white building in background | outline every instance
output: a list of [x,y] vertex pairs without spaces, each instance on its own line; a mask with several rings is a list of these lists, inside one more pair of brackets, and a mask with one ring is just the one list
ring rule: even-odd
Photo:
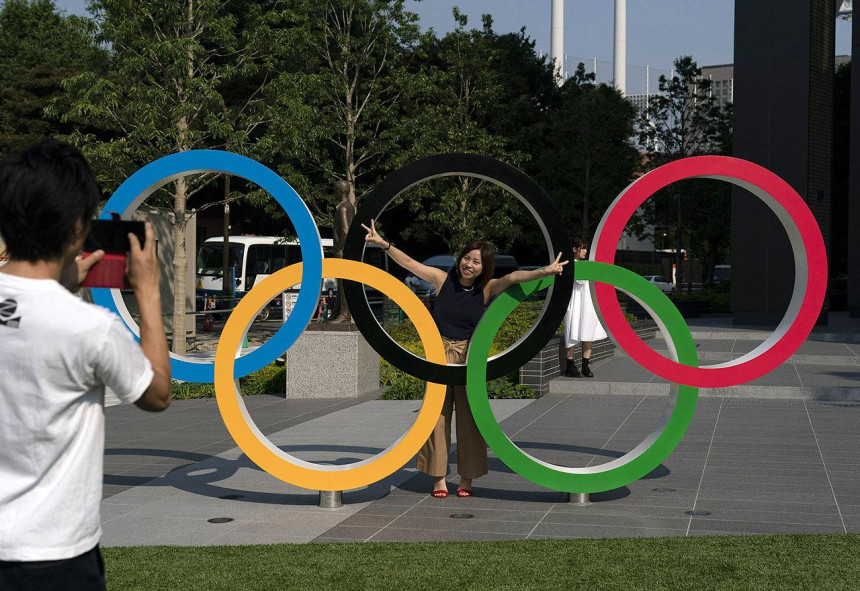
[[642,93],[640,94],[631,94],[626,96],[627,100],[633,104],[640,112],[644,110],[648,107],[651,94]]
[[733,103],[734,80],[733,77],[733,64],[724,64],[726,65],[702,66],[702,78],[707,79],[711,81],[711,93],[720,107],[724,107],[729,104]]

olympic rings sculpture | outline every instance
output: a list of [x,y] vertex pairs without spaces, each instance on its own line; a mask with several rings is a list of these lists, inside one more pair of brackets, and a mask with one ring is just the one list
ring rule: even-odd
[[[284,208],[298,234],[304,262],[280,270],[252,288],[231,313],[219,341],[213,364],[172,355],[173,375],[184,381],[214,382],[218,406],[226,426],[239,447],[261,468],[285,482],[314,490],[345,490],[363,487],[387,477],[405,464],[428,438],[441,411],[447,384],[464,384],[479,431],[499,458],[523,477],[548,488],[570,492],[597,492],[621,487],[649,473],[670,455],[685,433],[695,410],[699,387],[718,387],[743,383],[763,375],[785,361],[808,336],[822,306],[827,276],[823,238],[809,208],[790,186],[768,170],[744,160],[713,156],[690,158],[662,166],[632,182],[615,200],[598,225],[590,260],[567,266],[560,276],[512,286],[489,306],[472,337],[465,365],[446,365],[440,334],[426,308],[406,286],[383,271],[361,262],[364,244],[359,225],[377,217],[401,192],[424,180],[452,175],[477,177],[499,185],[518,197],[537,219],[548,247],[548,260],[571,244],[557,209],[543,190],[524,173],[490,157],[466,154],[449,154],[427,158],[392,173],[365,201],[348,233],[344,259],[323,259],[319,233],[306,205],[289,185],[269,169],[252,160],[227,152],[191,151],[160,158],[131,176],[109,200],[101,217],[117,209],[127,218],[145,198],[161,185],[184,175],[205,172],[224,172],[246,178],[270,192]],[[651,194],[673,182],[688,178],[719,178],[747,189],[774,211],[787,230],[796,263],[794,289],[788,311],[777,329],[760,347],[735,361],[700,368],[692,335],[677,309],[660,290],[634,273],[614,265],[615,251],[627,220]],[[296,341],[312,317],[323,276],[345,279],[344,290],[357,326],[377,352],[394,365],[428,382],[423,404],[414,424],[401,438],[376,456],[348,465],[320,465],[298,459],[274,446],[254,424],[238,391],[238,378],[262,368]],[[672,382],[667,408],[653,432],[630,452],[603,465],[579,468],[552,465],[524,453],[502,432],[490,409],[485,382],[517,368],[541,349],[560,323],[572,290],[575,271],[577,278],[589,280],[598,315],[618,345],[645,368]],[[387,336],[373,316],[359,283],[366,283],[390,296],[412,320],[424,345],[426,360],[412,355]],[[291,316],[268,343],[241,357],[241,344],[254,317],[274,295],[298,283],[315,287],[301,291]],[[536,325],[514,347],[491,360],[488,356],[493,337],[512,310],[532,292],[549,287],[549,295]],[[653,351],[638,338],[624,318],[614,290],[618,288],[634,298],[656,322],[667,343],[671,360]],[[93,289],[94,300],[117,313],[137,337],[139,332],[116,290]]]

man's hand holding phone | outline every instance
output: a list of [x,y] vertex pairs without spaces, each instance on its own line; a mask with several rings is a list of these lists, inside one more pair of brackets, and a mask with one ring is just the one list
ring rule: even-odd
[[128,282],[138,298],[145,297],[154,297],[159,295],[160,271],[155,245],[154,231],[150,223],[146,221],[145,230],[145,239],[143,247],[135,233],[128,233],[130,248],[126,268],[126,275]]
[[144,222],[121,220],[117,214],[112,220],[95,220],[91,222],[90,232],[84,243],[84,253],[80,262],[81,272],[87,269],[81,284],[85,287],[116,288],[133,288],[126,277],[128,258],[131,248],[130,235],[134,234],[139,244],[150,244],[146,237]]

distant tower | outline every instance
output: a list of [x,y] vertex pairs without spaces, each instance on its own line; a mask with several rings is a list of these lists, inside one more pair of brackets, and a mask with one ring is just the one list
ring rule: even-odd
[[564,0],[552,0],[551,40],[551,59],[553,63],[554,69],[560,84],[564,79],[564,10]]
[[620,91],[623,97],[626,93],[626,0],[615,0],[615,17],[614,40],[614,84]]

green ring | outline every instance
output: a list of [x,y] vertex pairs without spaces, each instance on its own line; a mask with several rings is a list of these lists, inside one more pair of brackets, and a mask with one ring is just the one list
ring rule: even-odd
[[[467,397],[476,423],[487,444],[507,466],[525,478],[543,487],[566,492],[592,493],[616,489],[645,476],[666,459],[680,442],[694,414],[699,388],[672,383],[668,406],[654,431],[638,446],[623,456],[598,466],[575,468],[554,465],[530,456],[515,445],[502,430],[491,411],[486,386],[486,364],[493,339],[507,317],[528,295],[551,285],[554,280],[550,277],[510,287],[493,302],[476,328],[467,353]],[[675,306],[656,286],[629,270],[613,265],[591,261],[576,261],[575,279],[603,282],[612,285],[631,296],[654,318],[665,338],[672,356],[677,362],[693,367],[698,367],[697,351],[689,328]]]

